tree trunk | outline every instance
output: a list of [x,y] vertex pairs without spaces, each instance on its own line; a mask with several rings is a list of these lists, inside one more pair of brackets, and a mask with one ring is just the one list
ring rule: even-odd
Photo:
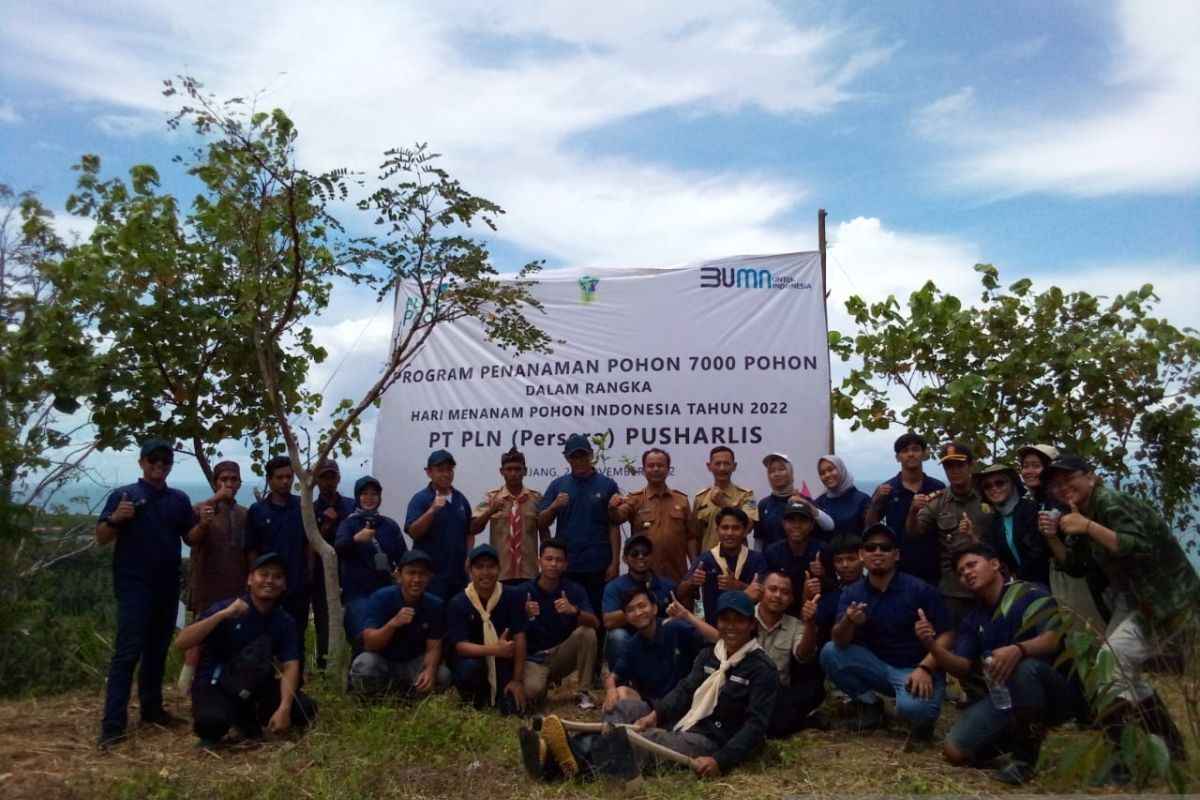
[[[325,584],[329,634],[329,669],[335,675],[341,674],[348,667],[344,662],[345,639],[343,621],[343,609],[340,597],[337,554],[333,547],[322,537],[315,513],[313,494],[313,476],[305,470],[300,493],[302,508],[302,516],[306,537],[310,545],[320,558]],[[336,681],[334,685],[342,685]]]

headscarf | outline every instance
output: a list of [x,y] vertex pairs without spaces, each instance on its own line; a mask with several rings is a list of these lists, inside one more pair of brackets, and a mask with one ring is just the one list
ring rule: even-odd
[[853,476],[846,466],[842,458],[836,455],[828,454],[820,457],[818,461],[818,467],[821,460],[828,461],[836,467],[840,476],[840,481],[835,489],[830,489],[826,491],[826,496],[832,499],[839,497],[847,493],[854,488],[854,480]]
[[777,454],[768,462],[768,470],[773,463],[777,460],[782,462],[786,467],[788,475],[788,481],[785,487],[777,490],[771,487],[771,491],[774,496],[785,498],[789,498],[796,493],[794,485],[794,468],[792,463],[781,455]]
[[370,475],[359,478],[355,483],[354,488],[354,496],[356,507],[352,515],[366,519],[373,519],[379,516],[378,506],[374,509],[370,510],[363,509],[360,500],[361,495],[366,488],[370,486],[375,486],[382,494],[382,487],[380,482]]

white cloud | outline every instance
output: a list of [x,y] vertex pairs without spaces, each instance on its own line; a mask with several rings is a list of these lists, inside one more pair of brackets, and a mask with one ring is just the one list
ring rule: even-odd
[[974,109],[975,101],[975,91],[973,87],[968,86],[956,92],[932,102],[921,109],[914,115],[913,126],[919,134],[931,138],[948,138],[962,127],[967,120],[966,114]]
[[1026,119],[1006,121],[994,110],[964,126],[930,126],[924,119],[931,109],[923,109],[914,120],[918,130],[935,139],[950,139],[961,151],[945,169],[945,179],[952,184],[1010,194],[1042,191],[1071,196],[1088,197],[1124,193],[1168,193],[1194,190],[1200,183],[1200,48],[1200,5],[1188,0],[1158,3],[1153,6],[1122,0],[1114,16],[1117,55],[1107,82],[1105,107],[1080,109],[1068,116],[1032,123]]
[[17,111],[15,106],[11,100],[0,100],[0,123],[15,124],[22,122],[23,118]]

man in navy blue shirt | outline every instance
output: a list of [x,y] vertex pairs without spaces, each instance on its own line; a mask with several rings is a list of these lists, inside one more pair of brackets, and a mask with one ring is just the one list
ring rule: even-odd
[[899,535],[898,546],[905,556],[898,564],[899,569],[936,586],[940,578],[940,547],[935,537],[910,537],[907,532],[907,517],[916,495],[929,495],[946,487],[943,481],[924,474],[923,465],[928,456],[928,445],[922,436],[909,432],[898,437],[894,444],[895,458],[900,466],[900,473],[878,486],[873,494],[865,518],[865,526],[869,527],[878,522],[883,522]]
[[768,568],[788,575],[794,588],[791,606],[785,612],[799,618],[805,598],[805,591],[813,577],[820,581],[825,576],[824,557],[822,544],[811,536],[817,513],[810,504],[798,501],[790,503],[784,510],[783,519],[784,539],[768,546],[763,554]]
[[945,692],[945,677],[913,630],[919,619],[928,619],[943,647],[949,647],[953,640],[952,620],[936,588],[896,569],[900,554],[896,545],[896,534],[881,522],[865,530],[863,537],[863,559],[868,571],[867,578],[846,588],[842,593],[831,641],[821,649],[820,662],[825,672],[842,691],[855,698],[857,717],[852,727],[863,731],[883,723],[883,707],[877,692],[895,697],[897,714],[913,726],[912,736],[919,740],[930,741]]
[[497,549],[486,543],[474,547],[468,560],[469,584],[450,600],[447,609],[447,646],[452,659],[453,681],[464,701],[479,709],[495,707],[504,715],[523,712],[526,705],[524,682],[527,648],[525,629],[527,621],[524,605],[525,592],[518,587],[499,584],[500,558]]
[[108,676],[99,747],[105,750],[125,737],[134,670],[138,667],[138,690],[142,723],[172,725],[176,719],[163,708],[162,685],[165,663],[179,603],[181,540],[193,544],[201,541],[213,518],[211,514],[199,519],[185,493],[167,487],[166,481],[174,462],[173,443],[155,437],[142,444],[139,461],[143,476],[135,483],[116,489],[108,498],[95,530],[98,545],[115,541],[112,574],[117,606],[117,633]]
[[[333,546],[340,523],[354,511],[354,500],[339,494],[340,468],[334,459],[323,459],[316,467],[316,485],[318,492],[314,500],[314,509],[321,534],[327,543]],[[327,597],[323,566],[314,552],[312,579],[312,612],[316,637],[317,667],[324,670],[328,654],[329,626]]]
[[726,591],[740,590],[747,592],[756,603],[762,597],[762,587],[758,579],[765,576],[768,569],[762,554],[747,547],[746,542],[750,521],[745,512],[738,507],[725,507],[718,511],[716,517],[718,544],[712,550],[702,552],[677,589],[680,599],[684,605],[691,605],[697,593],[701,596],[706,623],[715,627],[719,597]]
[[362,695],[374,695],[398,690],[405,695],[426,695],[451,683],[451,671],[442,663],[442,644],[446,634],[445,605],[439,598],[426,592],[432,577],[432,560],[423,550],[415,549],[402,554],[395,572],[396,584],[376,590],[368,600],[362,635],[364,651],[355,658],[350,669],[350,686]]
[[204,644],[192,689],[193,726],[202,747],[211,747],[234,725],[249,739],[261,738],[263,724],[273,733],[306,726],[315,717],[316,703],[299,691],[300,671],[300,649],[294,623],[278,604],[287,582],[286,564],[278,554],[267,553],[255,559],[247,580],[247,594],[214,603],[198,620],[181,631],[175,644],[182,651]]
[[435,571],[428,591],[447,601],[463,589],[468,582],[464,567],[468,553],[474,544],[474,536],[470,530],[472,507],[465,495],[453,487],[456,463],[452,455],[446,450],[437,450],[429,455],[425,472],[429,480],[427,487],[415,493],[408,504],[404,526],[405,531],[413,540],[413,546],[424,550],[432,557]]
[[[1061,649],[1056,633],[1046,621],[1024,628],[1025,617],[1033,603],[1041,599],[1040,608],[1052,608],[1056,602],[1038,584],[1015,582],[1006,584],[997,554],[986,544],[970,544],[956,555],[956,568],[963,584],[977,600],[961,621],[952,652],[937,639],[928,620],[917,621],[916,633],[941,668],[959,677],[965,676],[979,660],[994,684],[1007,686],[1010,694],[1009,708],[998,708],[992,697],[984,695],[956,719],[943,746],[943,757],[953,765],[978,764],[1004,751],[1012,752],[1012,759],[992,777],[1008,784],[1024,784],[1032,779],[1047,725],[1057,725],[1085,710],[1085,701],[1078,681],[1055,669],[1054,661]],[[1011,599],[1004,614],[996,615],[1005,597]]]
[[611,671],[621,649],[635,632],[634,628],[627,623],[621,599],[625,592],[639,586],[647,588],[653,597],[657,616],[661,619],[666,618],[666,610],[670,603],[676,584],[653,572],[650,565],[653,559],[653,544],[650,538],[643,534],[635,534],[626,541],[624,547],[624,560],[628,572],[609,581],[605,586],[602,602],[602,623],[607,632],[605,639],[605,650]]
[[278,456],[269,460],[264,467],[269,492],[267,496],[253,504],[248,511],[244,545],[249,563],[253,563],[261,553],[272,552],[278,555],[286,565],[288,578],[285,590],[279,601],[281,607],[294,622],[301,651],[299,660],[302,683],[305,665],[304,652],[305,632],[308,626],[311,601],[311,585],[312,551],[307,539],[302,519],[300,498],[292,493],[294,473],[289,456]]
[[528,703],[539,703],[545,698],[548,682],[558,683],[574,671],[578,679],[579,689],[577,697],[581,708],[588,709],[595,705],[588,690],[596,663],[598,620],[582,587],[564,577],[568,567],[568,552],[565,542],[556,538],[542,543],[539,550],[539,576],[518,587],[525,592],[527,658],[524,681]]
[[[622,591],[619,600],[624,618],[634,633],[622,646],[605,681],[606,695],[603,709],[610,712],[619,700],[652,700],[666,696],[688,673],[704,642],[696,627],[681,619],[670,621],[657,616],[657,597],[646,585],[634,585]],[[681,613],[688,613],[680,606]]]
[[831,558],[835,580],[832,586],[822,586],[818,579],[809,578],[803,593],[804,600],[800,617],[806,626],[797,650],[797,659],[802,663],[809,663],[816,659],[820,648],[828,640],[837,617],[837,611],[842,591],[847,587],[863,579],[862,540],[858,535],[843,534],[833,538],[827,548]]

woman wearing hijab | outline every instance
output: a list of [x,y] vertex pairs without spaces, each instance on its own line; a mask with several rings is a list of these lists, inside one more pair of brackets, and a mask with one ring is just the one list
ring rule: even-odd
[[[770,493],[758,502],[759,519],[754,528],[754,550],[765,551],[766,547],[778,541],[783,541],[786,537],[783,526],[783,517],[789,503],[794,499],[813,505],[811,500],[798,493],[794,485],[794,468],[788,456],[775,452],[764,457],[762,463],[766,469]],[[814,505],[817,527],[824,533],[817,537],[825,540],[834,526],[834,520]]]
[[355,483],[354,492],[356,509],[341,522],[336,533],[334,545],[339,557],[339,571],[344,612],[344,625],[349,639],[356,654],[361,648],[361,636],[369,598],[374,591],[392,585],[392,572],[408,548],[398,524],[394,520],[379,513],[382,491],[380,482],[371,476],[364,476]]
[[1032,498],[1022,496],[1024,488],[1015,469],[1003,464],[994,464],[979,472],[974,478],[978,490],[992,511],[985,518],[986,529],[979,537],[995,550],[1010,577],[1049,586],[1050,558],[1046,541],[1038,529],[1038,505]]
[[832,532],[827,534],[826,541],[833,536],[844,535],[861,536],[864,528],[865,515],[870,506],[870,496],[854,487],[854,479],[841,457],[828,453],[818,460],[818,476],[827,491],[816,498],[815,503],[833,519],[834,525]]

